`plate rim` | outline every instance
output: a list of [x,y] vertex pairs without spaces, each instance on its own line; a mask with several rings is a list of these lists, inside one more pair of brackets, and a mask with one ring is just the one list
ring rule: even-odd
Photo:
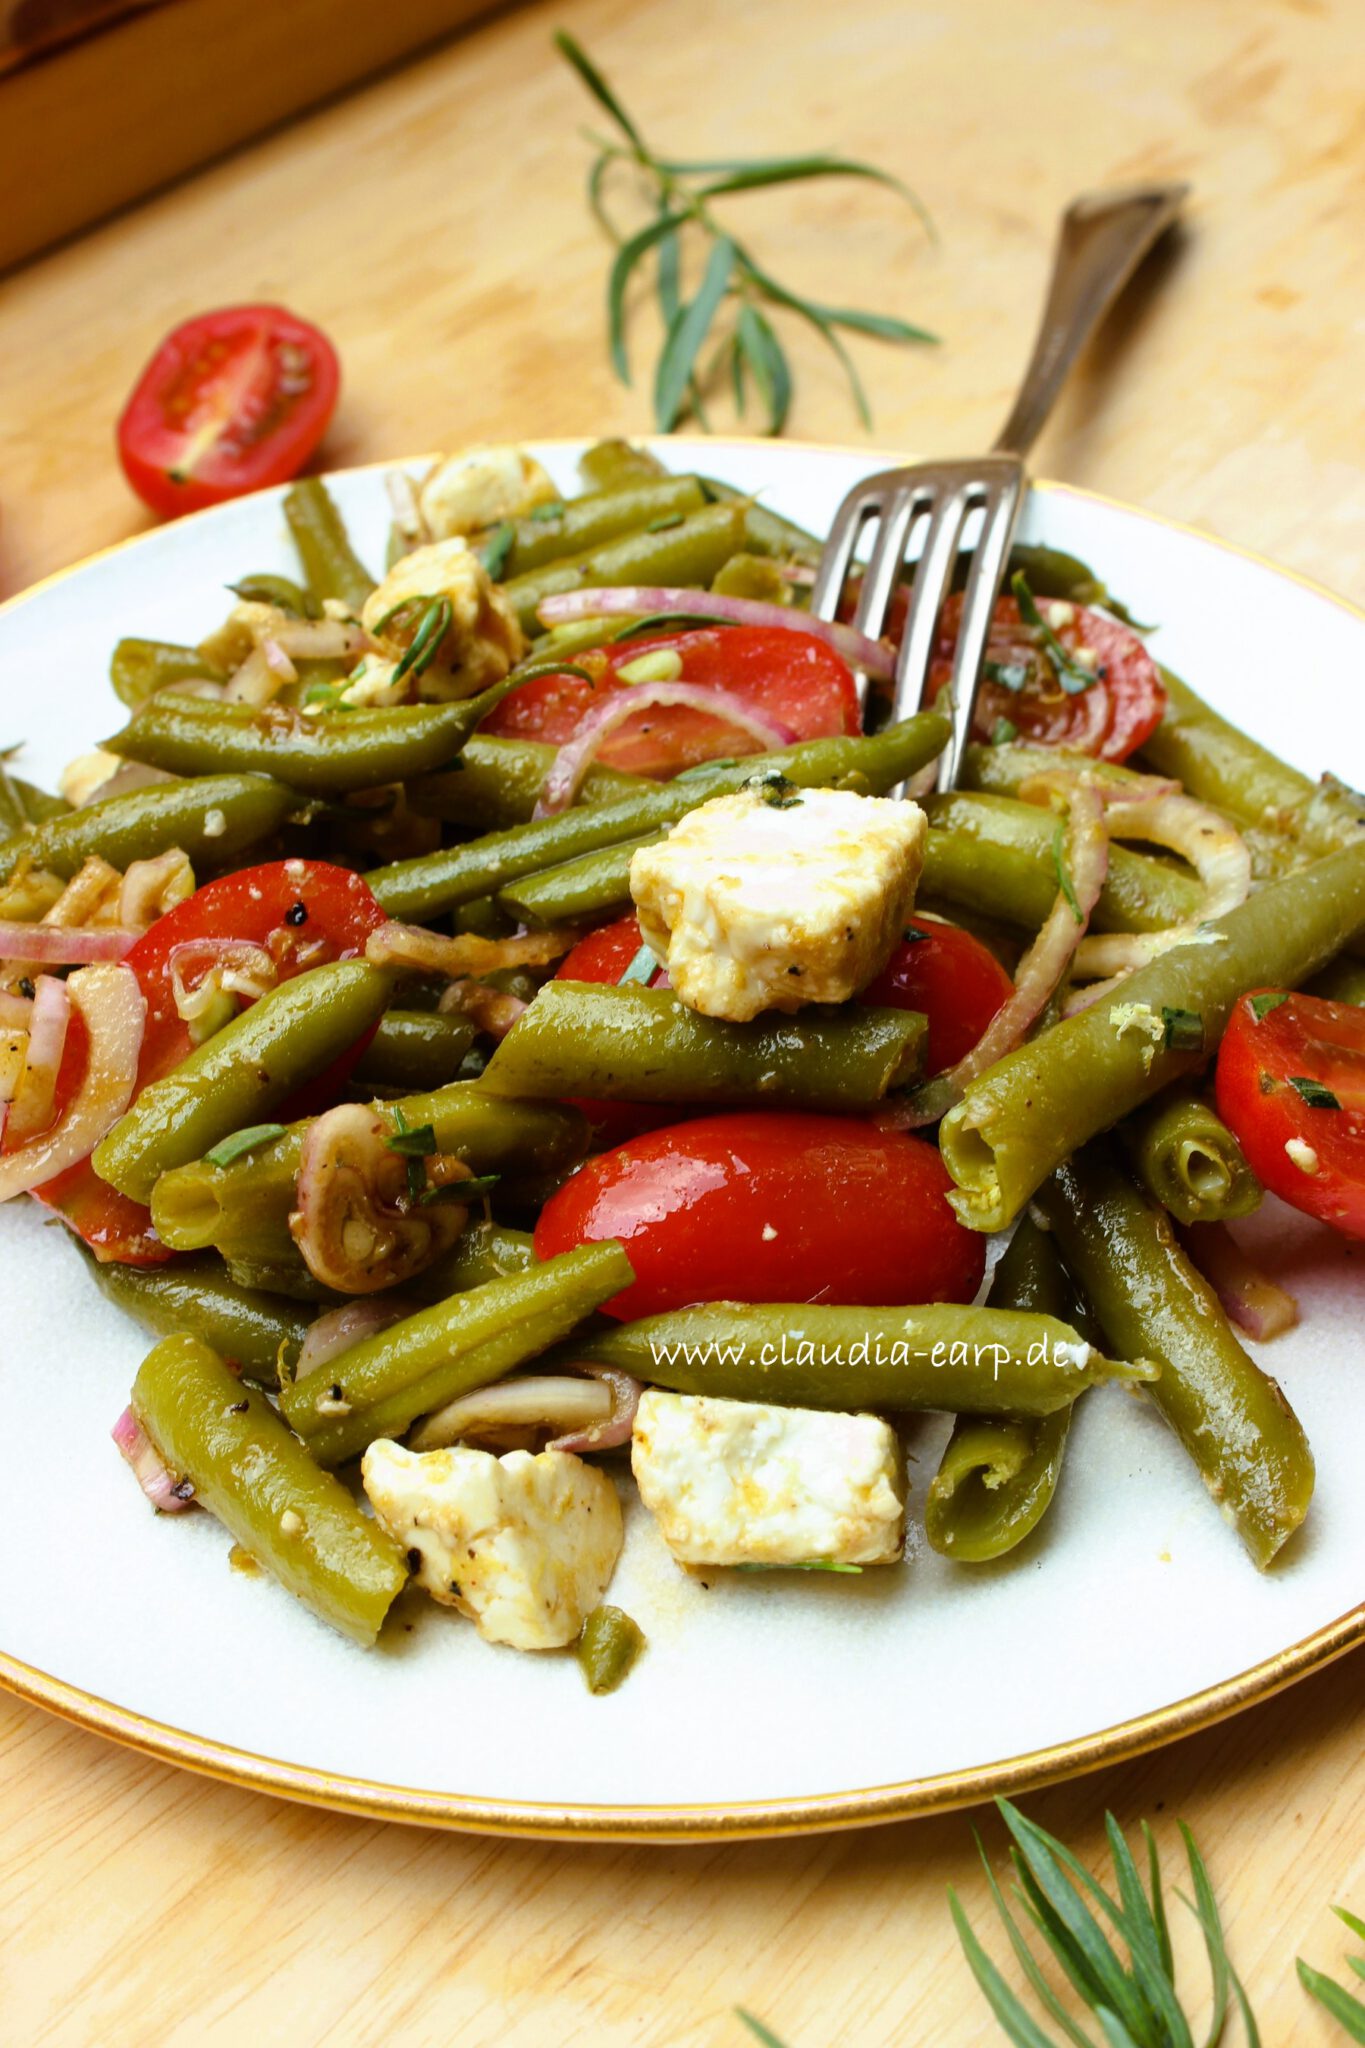
[[[607,1806],[495,1800],[374,1781],[267,1757],[157,1721],[36,1668],[0,1649],[0,1689],[90,1733],[226,1785],[360,1817],[504,1837],[568,1841],[678,1842],[757,1839],[847,1829],[937,1813],[1036,1788],[1130,1759],[1213,1725],[1275,1694],[1365,1643],[1364,1601],[1308,1635],[1211,1687],[1081,1737],[973,1768],[833,1794],[711,1804]],[[1079,498],[1171,530],[1246,561],[1365,622],[1365,608],[1303,573],[1197,526],[1081,486],[1053,479],[1029,478],[1029,489]],[[0,618],[93,566],[172,530],[163,525],[144,528],[39,579],[0,603]],[[914,460],[873,447],[729,434],[695,445],[857,457],[871,464]],[[409,467],[432,456],[394,456],[319,473],[323,480]],[[547,450],[582,448],[590,436],[530,436],[527,442]],[[695,437],[638,436],[646,445],[691,446]],[[215,505],[180,517],[175,528],[219,513]]]

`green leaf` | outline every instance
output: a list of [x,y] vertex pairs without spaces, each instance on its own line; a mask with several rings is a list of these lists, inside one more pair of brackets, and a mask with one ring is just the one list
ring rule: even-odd
[[1263,993],[1251,998],[1250,1007],[1255,1021],[1259,1023],[1270,1013],[1289,999],[1289,992],[1284,991]]
[[1066,825],[1064,820],[1059,820],[1052,839],[1052,858],[1059,888],[1077,924],[1082,925],[1085,921],[1082,915],[1071,875],[1064,856]]
[[1045,1978],[1026,1940],[1020,1931],[1001,1890],[979,1835],[973,1830],[974,1838],[996,1909],[1004,1925],[1017,1959],[1027,1979],[1043,2006],[1060,2025],[1077,2048],[1095,2048],[1091,2038],[1070,2017]]
[[478,551],[483,566],[490,579],[495,582],[500,579],[515,539],[515,527],[511,521],[503,521],[493,529]]
[[603,194],[605,179],[613,164],[620,159],[616,151],[602,149],[590,168],[587,181],[587,197],[590,210],[611,241],[620,244],[621,235],[606,209]]
[[1290,1076],[1290,1084],[1308,1107],[1324,1110],[1339,1110],[1341,1106],[1339,1099],[1331,1089],[1312,1077],[1300,1076]]
[[821,308],[789,291],[760,268],[746,250],[736,245],[739,261],[751,280],[769,300],[794,312],[814,327],[838,358],[849,383],[860,422],[866,429],[872,426],[872,416],[866,393],[855,364],[833,325]]
[[661,237],[658,246],[656,268],[657,292],[661,316],[666,330],[677,315],[681,300],[680,281],[681,239],[676,227],[670,220],[670,230]]
[[949,1906],[957,1933],[969,1966],[993,2013],[1015,2048],[1056,2048],[1008,1985],[975,1936],[953,1887],[948,1886]]
[[453,612],[450,600],[442,595],[429,604],[423,612],[411,641],[395,669],[393,678],[395,682],[407,675],[420,676],[430,666],[452,622]]
[[553,40],[560,53],[574,68],[591,94],[617,124],[637,149],[644,149],[642,136],[601,73],[576,40],[566,31],[559,29],[554,32]]
[[1194,1903],[1178,1894],[1198,1920],[1203,1934],[1213,1988],[1213,2010],[1205,2048],[1215,2048],[1222,2034],[1230,1986],[1242,2017],[1248,2048],[1260,2048],[1259,2032],[1244,1990],[1227,1954],[1221,1919],[1207,1870],[1188,1825],[1182,1821],[1178,1825],[1185,1848],[1195,1892]]
[[607,292],[611,359],[619,379],[627,385],[631,382],[625,342],[625,296],[632,272],[641,258],[679,225],[680,217],[667,214],[660,216],[640,230],[618,248],[609,272]]
[[1365,1942],[1365,1920],[1353,1914],[1343,1907],[1334,1905],[1331,1909],[1347,1928],[1361,1940]]
[[735,2011],[737,2016],[765,2048],[785,2048],[785,2044],[777,2036],[752,2014],[742,2007],[736,2007]]
[[1090,2002],[1097,2011],[1101,2004],[1125,2023],[1141,2023],[1132,1985],[1114,1951],[1074,1883],[1077,1877],[1113,1920],[1119,1918],[1113,1904],[1065,1846],[1028,1819],[1006,1799],[996,1801],[1027,1868],[1030,1892],[1046,1906],[1045,1920],[1067,1938],[1059,1956],[1067,1968],[1069,1953],[1079,1969],[1073,1980],[1085,1996],[1084,1976],[1091,1986]]
[[931,239],[936,239],[932,220],[918,195],[897,176],[863,161],[820,152],[810,156],[684,162],[670,161],[662,166],[673,175],[707,177],[714,181],[700,187],[698,196],[703,198],[822,177],[851,177],[871,181],[897,193],[912,207]]
[[655,419],[660,431],[668,432],[675,426],[695,364],[697,355],[729,286],[736,255],[735,244],[724,234],[714,242],[699,289],[692,300],[681,306],[671,325],[657,369],[654,396]]
[[1194,2048],[1190,2029],[1177,2000],[1155,1921],[1128,1843],[1113,1814],[1105,1812],[1106,1835],[1118,1885],[1122,1912],[1121,1931],[1130,1951],[1135,1985],[1155,2020],[1160,2023],[1168,2048]]
[[1365,2043],[1365,2006],[1331,1978],[1309,1966],[1300,1957],[1296,1965],[1299,1978],[1304,1987],[1345,2030],[1350,2038],[1359,2043]]
[[821,305],[819,309],[825,318],[834,324],[879,339],[898,344],[920,344],[937,345],[941,339],[937,334],[893,316],[853,309],[828,307]]
[[736,337],[738,348],[751,371],[768,415],[768,431],[774,435],[781,433],[789,412],[792,393],[792,381],[787,357],[770,323],[758,309],[746,301],[740,307]]
[[1174,1962],[1165,1907],[1159,1858],[1155,1837],[1149,1824],[1144,1819],[1142,1829],[1148,1852],[1148,1868],[1152,1918],[1163,1968],[1173,1986],[1175,1982]]
[[1201,1052],[1205,1043],[1204,1023],[1201,1014],[1177,1007],[1162,1006],[1161,1013],[1164,1030],[1164,1046],[1177,1052]]
[[1051,626],[1043,617],[1029,585],[1024,571],[1020,568],[1011,578],[1010,586],[1019,608],[1021,620],[1037,637],[1057,673],[1058,682],[1068,694],[1077,695],[1090,688],[1098,678],[1099,672],[1085,669],[1071,656]]
[[639,983],[647,987],[659,965],[656,955],[648,944],[642,943],[618,979],[618,984]]
[[279,1123],[262,1123],[241,1130],[224,1139],[204,1155],[206,1163],[218,1168],[223,1168],[242,1155],[283,1135],[286,1127]]

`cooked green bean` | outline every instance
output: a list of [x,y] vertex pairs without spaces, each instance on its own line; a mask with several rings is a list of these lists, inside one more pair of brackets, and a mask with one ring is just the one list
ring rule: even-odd
[[235,1284],[216,1257],[198,1257],[147,1268],[89,1260],[89,1270],[103,1293],[145,1327],[160,1335],[190,1334],[201,1339],[254,1382],[271,1388],[277,1384],[279,1356],[282,1344],[297,1352],[313,1315],[291,1300]]
[[[405,791],[412,810],[485,833],[530,821],[558,749],[536,742],[474,734],[450,770],[413,778]],[[650,785],[649,780],[594,763],[584,778],[575,801],[580,806],[622,799]]]
[[21,778],[11,775],[2,754],[0,754],[0,843],[21,832],[27,827],[43,823],[48,819],[69,814],[72,808],[65,798],[45,791]]
[[1172,1015],[1184,1010],[1202,1018],[1204,1048],[1215,1047],[1238,996],[1257,985],[1294,986],[1321,967],[1365,921],[1365,842],[1365,838],[1299,872],[1265,883],[1197,939],[1169,950],[1131,975],[1114,995],[1056,1024],[996,1063],[971,1084],[940,1126],[940,1151],[960,1191],[949,1199],[964,1222],[982,1230],[1000,1229],[1014,1217],[1045,1177],[1080,1145],[1201,1064],[1208,1052],[1166,1044]]
[[739,489],[709,477],[702,477],[700,481],[709,496],[718,503],[738,505],[744,512],[746,546],[759,555],[782,556],[813,563],[819,560],[821,545],[819,540],[797,524],[773,512]]
[[[921,883],[925,893],[999,916],[1026,927],[1037,928],[1049,914],[1058,890],[1051,849],[1057,822],[1051,810],[1002,796],[954,792],[927,797],[923,803],[932,824]],[[1107,875],[1091,921],[1098,931],[1148,932],[1199,918],[1206,891],[1193,873],[1114,844],[1110,850]]]
[[151,858],[175,846],[184,850],[193,864],[221,865],[278,830],[301,803],[297,795],[278,781],[257,774],[220,774],[178,782],[152,784],[47,818],[0,843],[0,880],[6,879],[25,863],[69,879],[96,853],[121,870],[135,860]]
[[230,588],[240,601],[262,603],[302,618],[321,616],[321,608],[316,599],[293,579],[270,572],[251,573],[235,582]]
[[1265,1568],[1306,1515],[1313,1488],[1314,1464],[1303,1430],[1275,1381],[1262,1372],[1240,1345],[1209,1285],[1186,1256],[1165,1213],[1138,1190],[1102,1147],[1090,1147],[1059,1170],[1039,1191],[1038,1202],[1068,1266],[1085,1289],[1111,1342],[1162,1367],[1150,1395],[1188,1451],[1212,1496],[1259,1567]]
[[292,1242],[281,1248],[277,1257],[225,1256],[224,1265],[231,1283],[248,1291],[275,1295],[290,1301],[312,1304],[316,1314],[319,1303],[335,1307],[343,1299],[315,1278]]
[[996,745],[972,743],[964,751],[960,789],[1002,797],[1016,797],[1022,785],[1032,777],[1065,769],[1080,771],[1107,784],[1132,787],[1143,782],[1142,774],[1121,764],[1100,760],[1073,750],[1013,742]]
[[392,977],[364,961],[331,962],[280,984],[219,1030],[168,1075],[150,1083],[95,1150],[91,1162],[102,1179],[135,1200],[147,1202],[160,1175],[199,1158],[228,1135],[265,1120],[299,1085],[324,1071],[375,1024],[390,998]]
[[1142,1186],[1181,1223],[1221,1222],[1251,1213],[1262,1202],[1263,1187],[1247,1163],[1237,1139],[1193,1085],[1177,1082],[1119,1127],[1132,1169]]
[[637,1623],[620,1608],[603,1603],[588,1615],[576,1645],[576,1655],[590,1692],[597,1695],[613,1692],[623,1683],[645,1646],[645,1638]]
[[580,456],[578,466],[584,484],[592,491],[616,489],[641,480],[660,478],[668,474],[664,465],[649,451],[618,437],[596,442]]
[[450,1252],[419,1275],[405,1290],[423,1301],[434,1302],[530,1267],[535,1261],[533,1235],[487,1220],[469,1224]]
[[[1032,1532],[1050,1505],[1060,1474],[1073,1410],[1068,1405],[1040,1418],[959,1416],[926,1497],[925,1533],[933,1550],[961,1562],[984,1562],[1007,1553]],[[986,1304],[988,1309],[1025,1310],[1072,1322],[1069,1281],[1050,1239],[1026,1214],[994,1270]]]
[[656,844],[665,832],[659,831],[582,854],[577,858],[530,874],[501,889],[495,901],[505,914],[528,927],[548,927],[579,922],[594,922],[632,909],[629,878],[632,855],[640,848]]
[[[153,1191],[151,1205],[155,1226],[163,1242],[177,1252],[217,1248],[226,1258],[287,1261],[297,1256],[288,1227],[309,1119],[292,1124],[282,1136],[218,1167],[201,1158],[162,1175]],[[545,1172],[576,1163],[587,1151],[589,1129],[586,1119],[570,1106],[501,1102],[473,1082],[456,1082],[440,1090],[375,1105],[397,1125],[399,1109],[411,1130],[431,1125],[439,1151],[459,1156],[476,1173]]]
[[1332,962],[1308,983],[1306,992],[1323,999],[1365,1007],[1365,964],[1357,958],[1344,956]]
[[190,1480],[196,1497],[252,1557],[316,1614],[361,1644],[372,1644],[407,1575],[399,1548],[377,1523],[363,1514],[345,1485],[321,1470],[260,1393],[243,1385],[206,1343],[187,1335],[166,1338],[147,1356],[134,1381],[131,1405],[140,1424],[169,1470]]
[[329,598],[341,601],[357,616],[376,583],[355,554],[340,515],[324,484],[314,477],[296,481],[284,497],[284,513],[302,565],[310,594],[320,604]]
[[746,545],[745,515],[740,507],[713,504],[685,517],[681,523],[661,531],[631,533],[515,578],[504,586],[504,593],[528,634],[536,629],[538,607],[546,598],[584,588],[637,585],[706,586],[728,558]]
[[919,1013],[857,1005],[809,1007],[790,1017],[768,1016],[745,1025],[716,1020],[689,1009],[669,990],[557,980],[545,984],[494,1053],[479,1083],[489,1094],[530,1099],[558,1097],[839,1109],[865,1108],[916,1077],[922,1064],[926,1023]]
[[1144,1381],[1155,1374],[1151,1366],[1106,1360],[1068,1325],[1047,1314],[934,1304],[909,1308],[848,1307],[720,1302],[693,1307],[602,1330],[576,1340],[557,1354],[555,1363],[595,1363],[622,1368],[648,1383],[687,1393],[831,1410],[889,1412],[931,1410],[983,1415],[1044,1415],[1069,1404],[1088,1387],[1107,1380]]
[[116,644],[111,658],[109,676],[114,692],[125,705],[134,710],[160,691],[188,681],[207,680],[220,684],[228,681],[227,671],[203,655],[197,648],[136,637],[125,637]]
[[647,477],[565,502],[553,515],[526,517],[513,522],[513,536],[500,580],[511,581],[554,562],[588,552],[626,535],[646,532],[657,522],[673,523],[703,508],[708,496],[694,475]]
[[356,1081],[364,1086],[389,1087],[411,1091],[436,1089],[454,1081],[464,1058],[478,1035],[473,1023],[464,1018],[423,1011],[391,1009],[381,1019],[374,1036],[354,1071]]
[[367,878],[381,904],[395,918],[428,921],[461,903],[494,893],[510,882],[600,848],[664,829],[710,797],[738,789],[752,776],[777,770],[801,787],[833,786],[856,771],[879,793],[894,786],[941,752],[949,727],[938,714],[920,714],[873,736],[818,739],[736,761],[705,765],[663,785],[644,784],[627,798],[574,807],[558,815],[371,871]]
[[189,776],[235,771],[276,775],[295,789],[314,794],[337,794],[384,785],[447,765],[508,688],[506,680],[475,697],[451,702],[362,709],[309,716],[281,704],[258,708],[244,704],[164,696],[147,703],[121,731],[103,744],[118,755]]
[[453,1296],[392,1325],[281,1390],[281,1409],[319,1464],[332,1466],[356,1456],[380,1436],[400,1436],[416,1420],[470,1390],[498,1379],[561,1339],[635,1277],[626,1254],[615,1240],[592,1243]]

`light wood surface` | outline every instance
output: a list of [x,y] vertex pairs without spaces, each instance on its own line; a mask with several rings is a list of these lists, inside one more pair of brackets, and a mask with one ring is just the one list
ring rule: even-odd
[[[348,387],[325,455],[336,464],[486,437],[645,428],[647,400],[612,381],[603,347],[603,245],[581,202],[583,101],[547,43],[559,19],[588,41],[662,149],[698,156],[825,146],[863,153],[913,179],[935,212],[941,241],[928,249],[905,209],[862,187],[811,186],[732,203],[773,269],[825,297],[898,311],[943,333],[938,352],[861,348],[884,446],[953,453],[981,445],[1003,417],[1037,306],[1057,208],[1082,186],[1180,174],[1196,184],[1185,247],[1136,295],[1074,382],[1039,452],[1038,468],[1215,530],[1363,599],[1365,264],[1365,29],[1357,0],[973,0],[913,9],[895,0],[567,1],[516,11],[95,233],[0,285],[0,584],[9,591],[142,523],[110,454],[113,417],[149,346],[171,321],[213,302],[277,295],[322,322],[341,346]],[[309,1812],[174,1773],[0,1698],[0,2033],[7,2042],[133,2048],[187,2031],[207,2043],[443,2044],[443,2048],[741,2048],[736,2001],[761,2014],[795,2048],[988,2043],[999,2038],[955,1948],[943,1895],[950,1878],[984,1924],[967,1816],[838,1837],[713,1848],[577,1848],[442,1837]],[[1342,1951],[1329,1900],[1365,1905],[1365,1661],[1354,1657],[1216,1731],[1028,1801],[1037,1816],[1098,1860],[1104,1808],[1154,1818],[1173,1862],[1176,1814],[1191,1820],[1210,1862],[1268,2047],[1339,2039],[1293,1981],[1293,1955],[1334,1964]],[[794,333],[797,434],[855,442],[859,432],[819,340]],[[149,1656],[175,1653],[168,1618],[142,1613],[129,1587],[128,1626],[145,1630]],[[485,1737],[467,1729],[451,1701],[452,1741]]]

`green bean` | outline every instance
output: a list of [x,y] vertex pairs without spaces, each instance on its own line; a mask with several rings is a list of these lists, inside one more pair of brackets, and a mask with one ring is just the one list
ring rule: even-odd
[[495,1051],[480,1082],[493,1095],[533,1099],[558,1097],[839,1109],[866,1108],[915,1078],[922,1064],[926,1023],[919,1013],[866,1006],[811,1006],[790,1017],[767,1016],[746,1025],[720,1021],[689,1010],[670,989],[557,981],[547,982]]
[[165,1338],[146,1358],[133,1384],[132,1405],[137,1419],[169,1470],[190,1480],[196,1496],[252,1557],[318,1616],[363,1645],[372,1643],[407,1576],[401,1554],[389,1536],[362,1512],[344,1485],[319,1469],[260,1393],[243,1386],[210,1347],[191,1335]]
[[125,637],[116,643],[110,663],[110,681],[115,693],[125,705],[134,710],[158,692],[188,681],[207,680],[222,684],[228,679],[226,670],[200,653],[197,648],[136,637]]
[[291,1241],[279,1250],[278,1256],[269,1258],[253,1256],[225,1257],[224,1264],[231,1283],[250,1292],[270,1294],[295,1302],[338,1306],[342,1298],[315,1278],[305,1263],[301,1254]]
[[72,808],[65,798],[45,791],[25,780],[10,774],[2,752],[0,754],[0,843],[29,826],[40,824],[51,818],[67,815]]
[[1260,1205],[1265,1190],[1247,1163],[1237,1139],[1193,1085],[1178,1082],[1119,1126],[1132,1171],[1145,1190],[1183,1224],[1221,1222],[1250,1213]]
[[1174,947],[1131,975],[1114,995],[1052,1026],[987,1069],[942,1120],[939,1148],[959,1191],[949,1199],[963,1221],[984,1231],[1005,1227],[1047,1175],[1079,1146],[1203,1063],[1208,1051],[1167,1043],[1176,1012],[1199,1015],[1205,1049],[1215,1046],[1239,995],[1259,985],[1294,986],[1327,962],[1365,921],[1365,841],[1361,841],[1300,871],[1264,884],[1196,941]]
[[[1057,821],[1051,810],[1005,797],[953,791],[924,799],[931,826],[922,881],[924,892],[1037,929],[1049,914],[1057,893],[1057,878],[1051,852]],[[1107,876],[1092,919],[1096,930],[1147,932],[1198,919],[1206,895],[1203,887],[1192,873],[1114,844],[1110,850]]]
[[790,588],[780,564],[769,555],[742,553],[734,556],[724,565],[712,582],[712,590],[718,594],[739,597],[747,600],[777,604],[790,603]]
[[964,750],[960,789],[1000,797],[1017,797],[1022,784],[1039,774],[1054,774],[1060,769],[1079,771],[1105,784],[1131,788],[1142,785],[1143,776],[1121,764],[1096,759],[1084,753],[1068,749],[1039,746],[1021,742],[994,745],[973,743]]
[[284,513],[302,564],[309,592],[319,605],[328,598],[340,600],[357,616],[376,583],[355,554],[340,515],[324,484],[314,477],[297,481],[284,496]]
[[104,743],[114,753],[191,777],[233,770],[276,775],[295,789],[314,794],[340,794],[391,783],[446,765],[510,686],[506,679],[475,697],[451,702],[368,708],[310,716],[279,704],[260,709],[244,704],[164,696],[147,703],[120,732]]
[[219,1030],[168,1075],[150,1083],[95,1150],[91,1162],[102,1179],[135,1200],[147,1202],[160,1174],[199,1158],[229,1134],[262,1121],[304,1082],[323,1072],[374,1025],[390,998],[391,976],[363,961],[350,959],[320,966],[281,984]]
[[1010,575],[1022,570],[1030,588],[1036,596],[1063,599],[1078,604],[1091,606],[1108,604],[1109,600],[1107,589],[1084,562],[1060,550],[1038,544],[1017,543],[1011,548],[1009,570]]
[[659,831],[599,849],[515,881],[500,891],[495,901],[505,914],[526,926],[543,927],[594,921],[632,909],[629,879],[632,856],[638,849],[656,844],[665,834]]
[[372,1040],[353,1071],[357,1082],[365,1086],[390,1087],[413,1091],[439,1088],[455,1079],[462,1061],[478,1035],[475,1026],[467,1019],[424,1011],[392,1009],[382,1017]]
[[1307,1513],[1313,1486],[1313,1460],[1301,1426],[1276,1383],[1261,1371],[1236,1339],[1212,1290],[1184,1253],[1165,1214],[1132,1184],[1102,1147],[1091,1147],[1060,1169],[1039,1192],[1038,1203],[1067,1264],[1084,1287],[1111,1342],[1160,1364],[1161,1374],[1149,1393],[1195,1463],[1211,1495],[1260,1568],[1267,1566]]
[[321,617],[321,607],[313,596],[292,579],[270,572],[250,573],[230,586],[240,601],[266,604],[301,618]]
[[1308,983],[1306,992],[1323,999],[1358,1006],[1365,1006],[1365,964],[1360,959],[1343,956],[1331,963]]
[[297,1351],[313,1317],[291,1300],[236,1285],[216,1257],[199,1257],[150,1268],[89,1261],[90,1273],[105,1296],[157,1335],[192,1334],[239,1368],[246,1378],[269,1388],[277,1385],[281,1346]]
[[607,1240],[579,1246],[560,1256],[455,1295],[375,1334],[281,1390],[281,1409],[319,1464],[332,1466],[356,1456],[378,1437],[399,1436],[415,1421],[466,1392],[499,1379],[561,1338],[634,1279],[630,1263],[618,1242]]
[[663,785],[645,785],[625,799],[574,807],[558,815],[371,871],[366,879],[391,917],[427,922],[460,904],[496,892],[508,883],[595,850],[664,829],[710,797],[738,789],[753,776],[778,770],[799,786],[830,786],[854,772],[865,774],[869,787],[881,792],[894,786],[940,752],[949,726],[938,714],[919,714],[874,736],[819,739],[726,763],[709,764]]
[[674,523],[704,507],[707,495],[694,475],[643,478],[564,503],[554,516],[528,517],[513,522],[513,538],[500,580],[511,581],[551,563],[586,553],[623,536],[649,531],[656,522]]
[[[297,1255],[287,1226],[310,1119],[292,1124],[281,1137],[217,1167],[201,1158],[160,1176],[150,1200],[155,1226],[163,1242],[176,1252],[216,1248],[227,1258],[286,1262]],[[587,1150],[589,1130],[585,1117],[569,1106],[500,1102],[474,1082],[456,1082],[438,1091],[375,1105],[398,1128],[396,1111],[401,1111],[410,1129],[432,1126],[438,1151],[460,1156],[475,1174],[548,1171],[579,1161]]]
[[229,863],[239,852],[276,832],[299,806],[299,797],[281,783],[260,775],[223,774],[179,782],[151,784],[45,819],[0,844],[0,880],[7,879],[25,863],[69,879],[92,854],[99,854],[118,869],[179,846],[195,865]]
[[[962,1562],[985,1562],[1014,1549],[1038,1524],[1053,1499],[1064,1455],[1073,1410],[1068,1405],[1041,1417],[958,1417],[925,1501],[926,1537],[934,1551]],[[1049,1238],[1025,1215],[995,1269],[986,1304],[988,1309],[1023,1310],[1047,1314],[1067,1324],[1073,1321],[1067,1277]]]
[[618,437],[596,442],[580,456],[578,466],[585,485],[592,491],[617,489],[637,481],[662,477],[668,474],[664,465],[649,451]]
[[661,531],[632,533],[515,578],[504,586],[504,593],[527,633],[535,630],[539,605],[547,598],[585,588],[635,585],[706,586],[728,558],[746,544],[745,513],[739,508],[716,503],[684,518],[680,524]]
[[645,1646],[645,1638],[637,1623],[620,1608],[603,1603],[588,1615],[576,1645],[576,1655],[590,1692],[597,1695],[613,1692],[623,1683]]
[[744,511],[745,545],[756,554],[789,557],[812,563],[817,562],[821,551],[821,542],[799,525],[773,512],[737,488],[709,477],[702,477],[700,481],[709,495],[718,503],[736,505]]
[[536,1262],[532,1234],[509,1228],[489,1220],[471,1223],[446,1255],[416,1277],[404,1291],[431,1303],[526,1269]]
[[909,1308],[851,1307],[720,1302],[684,1309],[585,1335],[557,1353],[554,1365],[592,1363],[622,1368],[646,1382],[681,1392],[828,1410],[889,1412],[933,1410],[982,1415],[1047,1415],[1102,1380],[1146,1381],[1155,1370],[1145,1363],[1129,1365],[1105,1359],[1068,1325],[1047,1314],[934,1304]]
[[[481,832],[499,830],[530,821],[558,749],[535,742],[474,734],[450,770],[414,778],[407,786],[407,801],[414,811]],[[575,803],[590,805],[623,798],[650,786],[649,780],[594,763],[584,778]]]

